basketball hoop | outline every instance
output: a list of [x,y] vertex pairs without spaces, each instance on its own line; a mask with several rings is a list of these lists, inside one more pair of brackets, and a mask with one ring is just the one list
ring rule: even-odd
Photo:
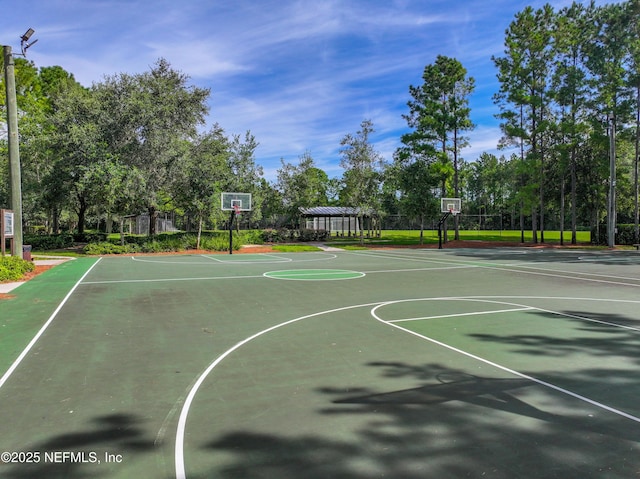
[[241,214],[241,209],[239,204],[234,204],[232,208],[235,215],[238,216]]

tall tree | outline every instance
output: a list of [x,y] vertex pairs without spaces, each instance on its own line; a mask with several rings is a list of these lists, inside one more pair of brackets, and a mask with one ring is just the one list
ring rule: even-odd
[[526,7],[523,11],[518,13],[506,32],[505,45],[505,56],[493,59],[499,71],[500,90],[494,97],[501,110],[498,116],[502,121],[501,125],[504,135],[504,142],[508,144],[521,144],[528,149],[526,159],[534,168],[527,168],[533,175],[527,183],[537,185],[539,210],[534,206],[534,202],[530,200],[534,242],[537,242],[537,221],[539,213],[541,238],[544,242],[545,160],[546,136],[550,121],[550,101],[548,84],[552,62],[551,47],[551,36],[554,14],[553,8],[547,4],[542,8],[534,11],[533,7]]
[[50,151],[54,152],[54,162],[43,181],[44,187],[44,197],[55,210],[65,205],[66,197],[71,196],[72,200],[71,204],[77,215],[78,220],[77,229],[81,235],[84,231],[86,213],[93,204],[102,199],[99,193],[102,180],[95,171],[108,168],[107,164],[116,157],[110,154],[102,138],[97,116],[102,108],[93,92],[78,85],[71,85],[55,97],[50,118],[52,129],[48,137]]
[[[229,162],[229,167],[232,173],[231,181],[227,186],[228,191],[244,192],[252,194],[252,210],[247,217],[251,220],[256,221],[262,219],[262,203],[264,199],[261,194],[265,191],[261,188],[261,179],[263,172],[262,167],[257,164],[255,154],[257,148],[259,144],[254,135],[248,130],[243,136],[235,134],[231,137],[229,147],[230,151]],[[240,223],[238,220],[238,228]]]
[[172,187],[172,195],[175,205],[180,207],[188,214],[196,217],[198,225],[196,248],[200,248],[201,236],[204,223],[207,218],[215,215],[220,209],[220,195],[226,187],[232,182],[233,176],[229,163],[230,155],[229,142],[220,126],[216,123],[210,130],[197,136],[194,140],[188,144],[188,151],[180,162],[176,162]]
[[292,221],[299,222],[299,209],[303,208],[328,205],[329,178],[325,172],[315,166],[314,160],[309,152],[305,152],[300,158],[297,165],[285,162],[281,159],[282,166],[277,173],[277,186],[287,213]]
[[378,153],[370,142],[370,136],[374,132],[373,123],[369,120],[363,120],[356,134],[348,134],[343,137],[340,143],[341,147],[340,152],[341,158],[340,165],[344,169],[343,182],[344,186],[343,193],[345,203],[352,207],[356,208],[360,226],[360,244],[364,243],[364,216],[373,217],[379,207],[381,183],[381,174],[384,163],[383,157]]
[[143,198],[150,215],[150,235],[155,233],[155,218],[161,205],[161,192],[169,190],[172,179],[171,166],[183,154],[182,141],[196,137],[196,127],[204,123],[204,116],[208,110],[206,103],[210,90],[187,85],[189,77],[171,67],[167,60],[161,59],[147,72],[135,75],[122,74],[109,77],[93,87],[101,107],[101,126],[109,151],[140,171],[145,176],[147,188]]
[[[579,148],[588,138],[589,124],[587,120],[589,100],[588,75],[584,62],[587,44],[594,32],[591,20],[594,10],[593,5],[587,7],[575,2],[570,7],[563,8],[557,15],[553,37],[556,59],[556,67],[552,79],[552,94],[560,110],[558,130],[559,136],[557,145],[560,155],[561,183],[562,187],[561,200],[561,217],[564,218],[564,172],[568,166],[570,181],[571,233],[571,244],[577,244],[577,165]],[[561,218],[561,229],[565,223]]]
[[[423,197],[422,208],[428,207],[432,202],[426,200],[427,190],[432,188],[431,181],[427,181],[422,188],[406,175],[420,176],[424,180],[431,174],[436,174],[442,187],[441,196],[447,196],[446,186],[449,174],[453,177],[453,195],[460,197],[459,172],[460,150],[468,144],[468,138],[464,136],[464,132],[473,129],[474,126],[470,119],[469,97],[474,89],[474,79],[467,76],[467,71],[458,60],[439,55],[434,63],[426,66],[422,76],[424,83],[419,86],[409,86],[412,99],[408,102],[409,114],[403,116],[412,131],[400,137],[403,145],[396,153],[396,161],[408,171],[400,175],[407,189],[406,193],[417,198],[410,199],[409,203],[418,206]],[[458,220],[456,216],[455,221],[455,236],[459,239]],[[424,208],[420,213],[423,220],[426,212]]]

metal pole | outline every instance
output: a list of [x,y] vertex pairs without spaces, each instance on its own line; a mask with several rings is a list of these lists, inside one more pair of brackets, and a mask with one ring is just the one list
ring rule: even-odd
[[14,66],[14,61],[11,46],[3,46],[5,76],[7,115],[8,145],[10,182],[10,207],[14,212],[15,217],[14,232],[14,238],[13,242],[14,248],[11,255],[18,255],[22,257],[23,238],[22,225],[22,204],[21,181],[21,172],[19,150],[16,92]]
[[608,246],[612,249],[615,245],[616,221],[616,196],[615,192],[616,182],[616,169],[615,158],[616,154],[615,145],[615,115],[611,115],[610,134],[610,170],[609,193],[608,229]]

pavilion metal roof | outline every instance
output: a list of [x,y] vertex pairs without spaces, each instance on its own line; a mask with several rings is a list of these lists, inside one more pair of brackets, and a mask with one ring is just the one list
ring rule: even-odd
[[360,208],[348,207],[324,206],[318,206],[320,207],[303,208],[299,208],[302,215],[307,216],[356,216],[360,214]]

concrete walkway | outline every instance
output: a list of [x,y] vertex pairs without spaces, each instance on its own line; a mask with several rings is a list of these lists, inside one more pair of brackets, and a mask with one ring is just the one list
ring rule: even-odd
[[317,247],[324,251],[327,251],[332,252],[330,251],[338,252],[342,252],[345,250],[344,249],[328,246],[323,243],[319,243],[313,242],[308,244]]
[[[52,266],[60,264],[66,261],[76,259],[71,257],[55,256],[45,256],[39,255],[38,258],[47,258],[45,259],[39,259],[33,261],[36,266],[45,265],[50,265]],[[26,282],[23,281],[14,282],[0,283],[0,294],[5,293],[3,294],[9,293]]]

